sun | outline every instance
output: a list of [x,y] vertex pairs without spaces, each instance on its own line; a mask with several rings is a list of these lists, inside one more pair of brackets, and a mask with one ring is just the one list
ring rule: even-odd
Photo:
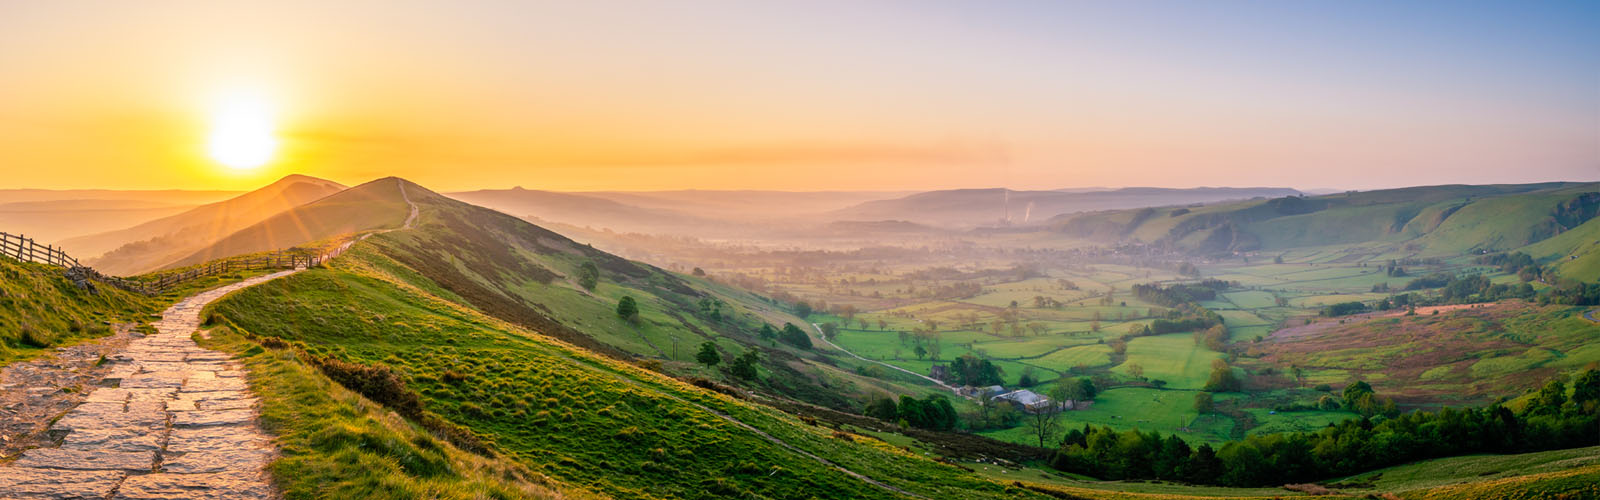
[[279,142],[274,129],[273,116],[270,104],[266,98],[258,93],[236,92],[222,95],[214,105],[207,148],[210,157],[219,163],[230,168],[241,170],[255,169],[271,162],[279,146]]

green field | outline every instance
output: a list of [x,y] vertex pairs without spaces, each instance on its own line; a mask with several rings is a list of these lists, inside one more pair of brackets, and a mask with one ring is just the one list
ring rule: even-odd
[[1204,386],[1212,370],[1212,361],[1224,358],[1221,353],[1216,353],[1195,345],[1192,335],[1183,333],[1134,338],[1128,344],[1125,362],[1112,370],[1127,376],[1129,366],[1136,365],[1141,367],[1145,377],[1155,380],[1165,380],[1168,388],[1181,389],[1199,389]]

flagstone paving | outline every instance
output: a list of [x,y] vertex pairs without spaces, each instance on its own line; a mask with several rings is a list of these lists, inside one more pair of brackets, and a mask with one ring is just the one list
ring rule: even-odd
[[159,333],[129,341],[125,348],[108,357],[109,372],[79,403],[48,428],[51,446],[26,449],[17,460],[0,467],[0,500],[69,499],[262,499],[276,496],[264,469],[276,453],[271,438],[260,429],[256,417],[256,398],[249,392],[242,367],[224,354],[200,347],[190,338],[200,325],[200,311],[209,303],[233,291],[297,272],[290,270],[249,279],[190,297],[166,310],[154,325]]

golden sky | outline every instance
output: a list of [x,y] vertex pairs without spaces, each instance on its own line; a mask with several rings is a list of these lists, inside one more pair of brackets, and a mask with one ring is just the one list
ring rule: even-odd
[[[1594,4],[1472,5],[1359,3],[1031,2],[434,2],[341,0],[334,2],[0,2],[0,187],[248,189],[293,172],[351,184],[393,174],[442,190],[521,186],[548,189],[926,189],[960,187],[1194,186],[1205,185],[1361,188],[1417,184],[1594,180],[1600,175],[1600,13]],[[278,147],[266,166],[251,170],[226,169],[206,150],[226,95],[260,95]]]

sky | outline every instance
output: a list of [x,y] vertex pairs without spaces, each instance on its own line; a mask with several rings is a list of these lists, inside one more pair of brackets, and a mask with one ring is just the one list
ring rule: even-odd
[[[1600,2],[876,1],[512,1],[42,2],[0,1],[0,188],[249,189],[294,172],[352,184],[394,174],[439,190],[523,187],[556,190],[767,189],[788,190],[906,190],[1001,186],[1027,190],[1096,186],[1270,186],[1353,189],[1448,183],[1500,183],[1600,179]],[[271,140],[219,158],[215,141],[221,129],[268,132]],[[242,98],[265,124],[228,127],[227,111]],[[263,166],[236,170],[223,161],[269,151]]]

